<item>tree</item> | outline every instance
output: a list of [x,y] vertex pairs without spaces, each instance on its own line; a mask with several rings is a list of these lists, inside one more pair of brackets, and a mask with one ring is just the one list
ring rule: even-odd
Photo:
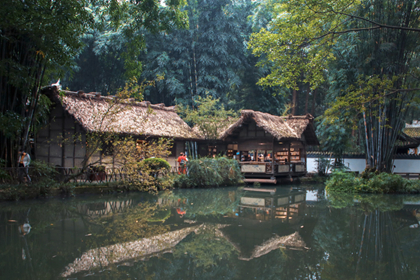
[[216,141],[221,133],[230,124],[234,121],[237,121],[234,118],[238,117],[236,113],[232,110],[226,110],[223,104],[220,103],[220,99],[214,99],[210,94],[204,98],[199,96],[194,105],[194,108],[190,107],[179,106],[178,111],[184,116],[184,120],[194,126],[204,138],[209,142]]
[[245,8],[250,5],[250,1],[241,1],[233,2],[226,0],[190,0],[185,8],[189,18],[189,30],[178,30],[163,34],[152,34],[148,40],[143,58],[144,64],[144,71],[141,77],[147,80],[151,79],[158,74],[165,74],[165,79],[158,84],[156,88],[152,88],[145,92],[145,98],[155,102],[173,103],[191,105],[198,96],[204,97],[209,94],[216,98],[220,98],[223,102],[228,103],[227,93],[239,87],[243,82],[241,75],[247,65],[245,44],[247,35],[247,27],[245,21],[250,12]]
[[[87,1],[53,1],[49,2],[41,1],[15,1],[9,0],[4,3],[0,13],[2,20],[0,24],[0,58],[0,121],[5,129],[0,132],[0,138],[1,146],[0,157],[6,159],[9,165],[16,157],[15,152],[18,145],[27,147],[29,136],[29,132],[32,126],[39,96],[39,88],[45,73],[51,65],[68,65],[70,59],[81,46],[81,42],[77,39],[79,34],[84,32],[92,22],[92,16],[89,10],[85,9]],[[14,123],[14,126],[7,126],[8,123]]]
[[271,66],[272,73],[261,79],[259,83],[271,86],[282,85],[291,88],[297,88],[298,81],[302,79],[314,89],[332,75],[340,78],[343,83],[335,95],[337,102],[333,101],[332,106],[325,114],[326,118],[334,123],[340,115],[348,120],[356,118],[363,120],[364,126],[366,158],[368,165],[383,171],[391,171],[395,142],[401,130],[407,107],[417,92],[417,53],[418,37],[412,33],[419,33],[418,7],[419,3],[412,1],[406,2],[366,1],[359,3],[343,0],[338,2],[320,1],[297,1],[274,4],[271,7],[278,16],[271,22],[270,30],[264,29],[251,37],[251,46],[256,55],[264,54],[266,58],[261,64]]
[[[2,20],[0,24],[0,119],[1,127],[6,129],[0,132],[0,158],[5,158],[10,166],[15,163],[18,146],[27,147],[39,103],[39,91],[41,83],[45,82],[44,77],[48,77],[51,72],[61,68],[66,68],[70,66],[72,59],[82,47],[81,35],[94,26],[94,16],[107,20],[114,29],[119,28],[128,39],[125,45],[126,49],[124,62],[129,75],[138,74],[139,66],[135,57],[143,43],[142,29],[146,29],[155,32],[168,30],[176,26],[186,26],[186,15],[178,9],[184,3],[176,0],[166,2],[166,6],[162,6],[158,0],[140,2],[133,0],[126,1],[108,0],[95,1],[96,6],[91,6],[89,0],[50,1],[20,1],[6,0],[0,12]],[[7,126],[11,122],[15,126]]]

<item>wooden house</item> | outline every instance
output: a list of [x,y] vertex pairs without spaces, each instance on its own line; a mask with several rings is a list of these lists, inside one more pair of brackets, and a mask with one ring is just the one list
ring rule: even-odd
[[[174,106],[166,107],[162,104],[151,104],[147,101],[137,102],[131,99],[119,100],[112,96],[103,96],[99,93],[89,93],[66,91],[58,91],[55,86],[43,88],[42,93],[47,95],[53,103],[50,113],[48,125],[39,131],[35,140],[35,158],[60,167],[81,167],[83,162],[87,157],[87,133],[114,133],[124,136],[131,136],[138,141],[142,141],[164,137],[173,140],[174,144],[167,159],[171,165],[175,167],[175,161],[180,152],[185,152],[185,141],[199,138],[196,134],[177,114]],[[89,158],[89,162],[93,162],[113,168],[116,164],[113,160],[113,155],[102,152],[98,152]]]
[[276,183],[278,178],[283,177],[296,177],[306,175],[306,145],[319,145],[315,132],[313,121],[313,117],[309,114],[302,116],[276,116],[266,113],[249,110],[242,110],[240,118],[221,133],[220,140],[225,143],[226,153],[228,157],[235,158],[239,161],[246,182]]

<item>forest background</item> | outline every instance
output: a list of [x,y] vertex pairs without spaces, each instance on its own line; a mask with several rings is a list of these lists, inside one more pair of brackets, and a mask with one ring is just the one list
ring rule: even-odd
[[45,120],[49,101],[38,94],[40,86],[51,84],[60,78],[64,88],[114,95],[135,77],[140,83],[155,80],[154,86],[146,87],[139,97],[154,103],[164,103],[168,106],[178,104],[195,108],[200,97],[211,96],[230,110],[250,109],[277,115],[287,114],[302,115],[309,113],[316,117],[317,133],[321,141],[321,149],[333,152],[338,156],[346,152],[365,152],[369,164],[385,171],[389,171],[397,137],[406,122],[419,118],[418,82],[419,25],[420,7],[417,1],[317,1],[278,1],[222,0],[152,1],[117,0],[83,1],[20,1],[8,0],[0,15],[5,19],[1,24],[0,50],[1,100],[0,123],[1,158],[11,162],[17,147],[27,145],[28,138]]

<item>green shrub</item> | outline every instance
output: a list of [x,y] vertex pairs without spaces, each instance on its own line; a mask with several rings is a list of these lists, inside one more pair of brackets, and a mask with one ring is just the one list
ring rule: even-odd
[[365,193],[420,193],[420,180],[411,180],[405,179],[399,175],[386,173],[380,173],[374,169],[366,169],[360,176],[356,176],[352,173],[343,172],[342,170],[337,170],[332,173],[326,184],[326,191],[331,192]]
[[233,159],[229,159],[225,157],[220,157],[216,158],[203,158],[191,160],[187,163],[188,175],[181,175],[176,178],[174,184],[175,187],[185,187],[189,188],[194,187],[202,187],[223,186],[234,185],[239,183],[243,178],[237,161]]
[[169,171],[171,167],[169,163],[165,160],[161,158],[147,158],[142,161],[141,164],[146,165],[151,169],[149,170],[156,171],[161,170],[165,170]]
[[357,187],[360,183],[358,179],[355,175],[354,173],[346,172],[344,170],[340,169],[335,169],[326,183],[326,190],[328,191],[341,192],[348,192],[350,193],[354,192]]
[[49,178],[54,178],[58,173],[56,169],[47,163],[37,160],[35,160],[30,162],[31,173],[37,177],[42,178],[48,177]]
[[8,173],[4,168],[6,165],[6,161],[4,159],[0,159],[0,182],[3,182],[11,179],[11,177]]

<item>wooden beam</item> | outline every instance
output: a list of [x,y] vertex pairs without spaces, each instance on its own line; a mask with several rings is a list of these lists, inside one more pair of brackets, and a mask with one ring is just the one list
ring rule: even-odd
[[[262,183],[271,183],[275,184],[277,183],[277,179],[268,179],[252,178],[248,178],[244,179],[244,182],[249,183],[257,182]],[[263,190],[259,188],[258,190]]]

